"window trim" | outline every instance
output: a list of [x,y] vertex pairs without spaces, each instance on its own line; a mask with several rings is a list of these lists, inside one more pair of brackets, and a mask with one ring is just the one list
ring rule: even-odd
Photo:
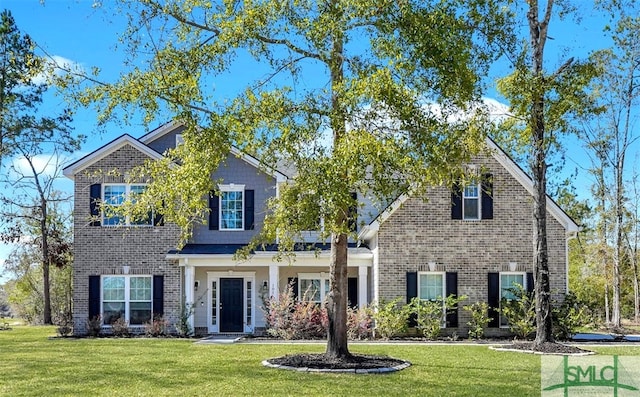
[[[154,288],[152,275],[142,274],[127,275],[121,274],[113,274],[109,275],[105,274],[100,276],[100,314],[103,327],[111,327],[112,325],[104,322],[105,318],[104,313],[105,308],[104,302],[113,302],[110,300],[104,300],[104,282],[106,278],[123,278],[125,282],[124,285],[124,303],[125,305],[124,318],[129,327],[144,327],[144,323],[140,324],[131,324],[131,303],[144,302],[148,302],[150,305],[150,319],[153,319],[153,314],[154,310],[153,305],[153,294]],[[146,278],[150,280],[150,289],[149,300],[131,300],[131,278]],[[115,302],[121,302],[117,301],[113,300]]]
[[[130,215],[125,215],[123,223],[109,224],[106,222],[113,217],[107,217],[103,208],[101,208],[101,225],[104,227],[154,227],[154,212],[150,211],[148,223],[132,223]],[[106,188],[110,186],[124,186],[125,188],[123,203],[131,198],[131,193],[132,187],[144,186],[145,190],[148,184],[144,183],[103,183],[101,186],[101,199],[104,206],[110,206],[117,207],[123,204],[118,204],[116,205],[108,203],[105,197]],[[118,215],[119,220],[123,218]]]
[[[499,300],[500,310],[502,309],[501,304],[502,306],[503,294],[503,286],[502,275],[521,275],[523,280],[522,285],[523,289],[527,292],[527,272],[521,271],[504,271],[498,273],[499,283]],[[503,324],[503,317],[499,310],[499,320],[498,324],[500,328],[509,328],[509,324]]]
[[440,328],[446,328],[447,312],[446,307],[445,300],[448,295],[446,289],[446,272],[442,271],[420,271],[417,275],[417,297],[422,301],[436,301],[438,298],[430,299],[422,298],[421,295],[420,280],[422,275],[426,276],[433,275],[431,276],[440,275],[442,279],[442,291],[444,296],[440,296],[442,303],[442,312],[443,314]]
[[[478,221],[482,219],[482,184],[479,182],[475,182],[473,183],[469,183],[463,186],[461,194],[462,202],[462,219],[469,221]],[[472,199],[476,200],[477,204],[475,207],[476,211],[476,217],[472,218],[466,216],[466,207],[467,209],[466,200],[468,199]],[[477,194],[476,196],[467,196],[466,193],[467,188],[471,186],[475,186]]]
[[298,273],[298,287],[297,296],[301,299],[303,298],[306,291],[302,287],[302,280],[319,280],[320,288],[318,295],[319,295],[320,300],[314,300],[313,302],[319,303],[323,303],[330,290],[330,285],[325,284],[329,281],[329,274],[327,273],[308,273]]
[[443,304],[446,297],[446,272],[440,271],[419,271],[417,277],[417,297],[421,300],[430,300],[432,301],[438,298],[432,299],[421,298],[420,282],[421,276],[434,276],[439,275],[442,279],[442,289],[444,296],[440,297],[443,299]]
[[[218,231],[244,231],[245,229],[244,225],[245,221],[245,209],[246,205],[245,200],[246,195],[245,192],[245,184],[225,184],[223,185],[219,185],[220,194],[218,197]],[[240,210],[240,228],[229,228],[223,227],[223,192],[242,192],[242,207]]]

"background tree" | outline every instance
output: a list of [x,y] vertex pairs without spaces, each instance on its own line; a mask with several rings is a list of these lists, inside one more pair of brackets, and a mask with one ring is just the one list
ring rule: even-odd
[[[45,82],[50,71],[44,59],[34,53],[35,45],[28,35],[21,35],[9,11],[5,10],[0,15],[1,22],[0,29],[0,167],[3,171],[1,180],[7,188],[0,196],[0,212],[4,225],[10,229],[9,235],[14,234],[20,219],[27,219],[38,222],[39,242],[41,250],[40,261],[42,267],[43,303],[43,323],[52,324],[49,282],[49,272],[51,249],[49,245],[49,238],[52,231],[48,214],[49,206],[58,201],[70,200],[71,196],[64,198],[54,195],[53,181],[60,170],[57,154],[77,150],[84,137],[80,135],[74,136],[69,125],[71,121],[71,111],[64,108],[59,116],[42,116],[40,111],[48,86]],[[37,166],[36,161],[40,155],[47,152],[52,154],[48,161],[56,161],[53,177]],[[16,161],[9,162],[1,160],[11,157],[15,161],[14,155],[26,163],[26,169],[16,168]]]
[[34,52],[35,44],[28,35],[22,35],[9,11],[5,10],[0,13],[0,163],[8,156],[14,155],[18,149],[26,143],[39,142],[45,142],[55,135],[65,137],[68,142],[74,142],[67,123],[71,120],[69,110],[63,110],[60,115],[52,117],[39,115],[39,109],[42,104],[44,95],[48,87],[44,82],[46,62]]
[[[39,216],[14,217],[16,228],[13,230],[20,230],[19,239],[13,241],[15,246],[4,265],[11,277],[11,281],[6,284],[8,299],[18,316],[31,323],[46,323],[45,311],[49,311],[50,323],[60,324],[70,320],[72,301],[72,257],[70,211],[64,209],[64,202],[48,201],[47,237],[47,252],[49,256],[46,261],[42,261],[42,234]],[[40,204],[37,199],[31,208],[24,207],[23,211],[38,213]]]
[[[41,270],[42,312],[44,324],[52,324],[50,277],[51,266],[63,268],[69,263],[68,258],[71,254],[71,246],[61,230],[65,227],[56,217],[59,206],[65,203],[71,203],[71,193],[64,194],[54,189],[54,182],[59,175],[61,168],[58,163],[56,154],[50,156],[44,166],[36,163],[37,157],[27,152],[27,148],[21,147],[22,156],[8,168],[8,173],[0,182],[4,183],[9,193],[0,195],[0,215],[6,228],[3,234],[3,240],[14,243],[19,243],[27,236],[30,248],[26,250],[18,251],[19,260],[13,263],[14,270],[37,262]],[[29,149],[38,152],[38,142],[34,142]],[[33,245],[39,246],[39,255],[34,257]],[[26,259],[29,263],[21,263]],[[34,283],[30,286],[35,289]],[[25,270],[24,274],[30,273]]]
[[[589,63],[576,61],[572,58],[565,61],[552,73],[545,72],[545,48],[548,38],[549,26],[552,16],[564,14],[569,8],[554,12],[554,0],[541,4],[536,0],[529,0],[523,14],[526,18],[528,29],[527,39],[515,61],[513,74],[499,81],[498,88],[509,102],[513,117],[504,124],[505,129],[516,141],[524,144],[529,150],[528,161],[532,176],[534,188],[533,207],[533,239],[534,289],[536,304],[536,335],[533,348],[538,349],[545,343],[553,341],[547,236],[546,210],[547,184],[547,160],[553,152],[561,148],[561,134],[575,131],[570,121],[576,117],[586,117],[593,108],[586,88],[595,74],[595,68]],[[560,5],[569,6],[565,3]]]
[[[485,136],[477,117],[459,118],[461,112],[469,112],[480,93],[480,78],[504,42],[505,32],[510,31],[510,14],[497,0],[410,1],[380,0],[274,1],[247,2],[149,1],[125,2],[122,11],[130,17],[129,29],[123,37],[130,53],[131,67],[115,84],[95,86],[80,99],[85,103],[97,102],[105,120],[121,106],[140,106],[150,120],[163,108],[187,126],[184,145],[169,153],[166,160],[148,165],[142,175],[153,180],[138,203],[161,208],[167,220],[180,224],[188,239],[190,226],[206,215],[204,196],[217,187],[210,177],[233,145],[259,159],[267,168],[287,164],[296,169],[293,179],[270,203],[261,241],[278,241],[282,250],[291,250],[300,233],[324,219],[320,240],[331,242],[328,343],[326,355],[348,359],[346,324],[347,290],[347,240],[351,232],[349,208],[358,205],[351,193],[372,198],[381,208],[409,188],[419,197],[428,186],[445,185],[465,173],[462,164],[482,148]],[[240,89],[231,97],[216,97],[215,86],[231,78]],[[250,65],[241,70],[234,68],[237,57]],[[169,167],[177,159],[181,167]]]
[[604,2],[604,9],[611,13],[613,27],[609,28],[614,44],[612,48],[596,52],[592,57],[602,71],[597,87],[600,105],[607,110],[593,124],[585,127],[582,135],[588,150],[593,153],[592,157],[595,161],[593,172],[599,174],[596,182],[600,185],[597,198],[601,201],[602,209],[598,214],[604,233],[611,231],[608,239],[603,233],[602,240],[611,245],[611,288],[612,294],[610,326],[621,327],[621,296],[623,267],[633,258],[629,257],[629,233],[635,228],[630,217],[628,188],[629,181],[625,179],[629,162],[628,155],[640,136],[636,130],[638,113],[637,108],[640,95],[640,43],[637,38],[640,31],[640,18],[636,14],[633,4],[622,4],[616,1]]

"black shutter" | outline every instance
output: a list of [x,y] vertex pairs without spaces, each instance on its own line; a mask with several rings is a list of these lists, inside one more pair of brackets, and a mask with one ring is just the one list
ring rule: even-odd
[[358,278],[350,277],[348,279],[348,299],[350,307],[355,308],[357,308],[358,304]]
[[[417,272],[406,272],[406,303],[409,304],[413,298],[418,297],[418,281]],[[415,313],[412,313],[409,319],[408,323],[409,327],[415,327],[417,324],[417,319]]]
[[353,232],[357,231],[357,210],[358,206],[357,197],[357,193],[352,191],[351,196],[351,197],[354,202],[349,207],[348,218],[349,230]]
[[299,299],[298,298],[298,278],[296,277],[289,277],[288,280],[288,285],[290,285],[292,286],[292,290],[294,297],[295,300]]
[[219,230],[219,198],[212,190],[209,194],[209,210],[210,208],[209,217],[209,230]]
[[244,190],[244,230],[254,230],[254,190]]
[[88,316],[89,320],[91,320],[99,316],[100,316],[100,275],[93,275],[89,276],[88,285]]
[[100,209],[99,204],[101,200],[102,196],[102,188],[101,184],[92,184],[90,187],[90,200],[89,205],[90,209],[90,213],[92,220],[90,223],[90,226],[101,226],[100,215]]
[[482,176],[481,191],[481,211],[482,209],[481,219],[493,219],[493,174],[485,174]]
[[491,272],[488,275],[488,294],[489,316],[490,318],[489,327],[499,327],[499,314],[498,310],[500,303],[500,286],[499,273]]
[[[453,295],[456,299],[458,295],[457,287],[458,283],[457,276],[457,272],[446,272],[446,289],[445,293],[447,297]],[[446,316],[446,326],[454,328],[458,326],[458,308],[456,304],[456,307],[447,311]]]
[[455,182],[452,188],[451,199],[451,219],[463,219],[462,191],[462,188],[460,182]]
[[526,275],[526,289],[528,293],[532,294],[534,290],[534,282],[533,273],[531,272],[527,272]]
[[153,312],[153,318],[162,317],[164,314],[163,300],[164,294],[164,290],[163,286],[164,282],[164,275],[153,275],[153,300],[152,304]]
[[[156,208],[154,215],[153,221],[153,225],[158,226],[164,226],[164,215],[157,209]],[[164,207],[165,202],[163,200],[162,205]]]

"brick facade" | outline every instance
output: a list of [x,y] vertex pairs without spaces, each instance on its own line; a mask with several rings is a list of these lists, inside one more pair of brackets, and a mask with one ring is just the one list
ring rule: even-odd
[[[469,298],[461,304],[468,305],[478,301],[487,302],[488,290],[487,278],[489,272],[509,271],[509,263],[516,262],[518,272],[533,272],[533,203],[531,195],[515,178],[492,157],[484,157],[478,165],[483,164],[493,176],[493,218],[474,221],[451,219],[451,191],[445,187],[431,189],[426,200],[410,198],[381,225],[378,233],[379,277],[379,299],[390,300],[400,297],[405,300],[406,282],[406,273],[428,271],[428,262],[436,262],[436,271],[458,272],[458,295],[465,295]],[[553,297],[559,299],[566,290],[566,243],[565,230],[553,216],[547,216],[550,280]],[[460,309],[458,335],[466,335],[469,313]]]
[[146,160],[147,156],[131,146],[127,145],[98,161],[75,175],[74,192],[75,197],[74,210],[74,290],[73,294],[74,304],[73,314],[74,322],[74,333],[78,335],[85,334],[88,317],[88,281],[90,275],[116,275],[123,274],[123,266],[130,266],[129,274],[150,275],[164,275],[164,316],[173,323],[178,319],[180,307],[181,287],[180,269],[165,258],[167,252],[175,246],[178,239],[179,230],[175,225],[127,227],[112,227],[90,226],[90,185],[97,183],[125,183],[124,174],[130,169]]

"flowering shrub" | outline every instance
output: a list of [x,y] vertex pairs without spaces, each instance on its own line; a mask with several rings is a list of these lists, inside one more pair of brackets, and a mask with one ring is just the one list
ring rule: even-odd
[[113,336],[120,337],[126,337],[130,336],[130,332],[128,322],[122,318],[119,318],[111,324],[111,328]]
[[144,324],[144,330],[145,336],[150,337],[156,337],[163,336],[167,335],[167,330],[169,325],[168,320],[165,320],[162,316],[158,316]]
[[368,339],[372,337],[374,323],[373,322],[372,311],[370,307],[358,308],[347,307],[347,334],[349,340],[359,340]]
[[[267,333],[272,336],[288,340],[297,339],[318,339],[327,337],[328,321],[327,309],[322,305],[308,299],[308,290],[304,295],[302,300],[298,301],[295,298],[292,285],[288,285],[284,291],[280,294],[279,299],[271,298],[265,303],[265,314],[267,326]],[[373,323],[370,309],[354,309],[348,308],[348,332],[348,339],[365,339],[371,337]]]

